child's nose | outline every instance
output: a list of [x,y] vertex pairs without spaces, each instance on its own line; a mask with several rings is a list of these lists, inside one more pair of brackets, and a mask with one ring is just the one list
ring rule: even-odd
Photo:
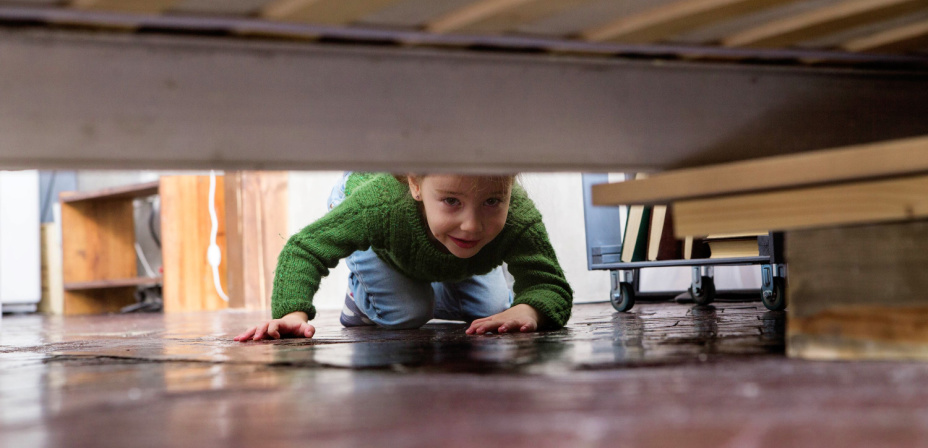
[[461,225],[461,229],[467,232],[474,232],[474,233],[482,231],[483,227],[482,222],[479,217],[476,213],[471,212],[466,216]]

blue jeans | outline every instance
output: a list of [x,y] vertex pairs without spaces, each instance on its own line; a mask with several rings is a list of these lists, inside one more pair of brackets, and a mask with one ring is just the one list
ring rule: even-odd
[[[373,322],[384,327],[396,329],[418,328],[433,318],[468,321],[489,316],[508,309],[512,300],[501,266],[488,273],[458,282],[437,282],[431,283],[412,279],[397,271],[382,261],[372,250],[355,251],[345,260],[349,269],[349,288],[359,309]],[[333,189],[328,202],[330,210],[345,199],[345,183],[350,173],[345,173],[341,180]]]

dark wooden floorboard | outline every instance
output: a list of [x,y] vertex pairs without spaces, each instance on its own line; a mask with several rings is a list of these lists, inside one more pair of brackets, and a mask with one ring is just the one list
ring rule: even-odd
[[316,338],[237,344],[230,337],[262,317],[262,313],[231,312],[80,317],[5,316],[0,324],[0,446],[252,446],[261,444],[347,447],[520,446],[673,446],[740,447],[921,445],[928,439],[928,365],[919,363],[821,363],[784,358],[784,313],[767,311],[758,303],[729,303],[706,308],[663,303],[637,305],[633,313],[615,313],[608,304],[577,305],[567,329],[533,334],[466,336],[461,323],[432,323],[419,330],[343,329],[334,311],[321,314]]

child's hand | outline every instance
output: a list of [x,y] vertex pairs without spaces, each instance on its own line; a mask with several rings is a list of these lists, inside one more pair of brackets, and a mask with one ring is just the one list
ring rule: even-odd
[[251,340],[262,340],[267,338],[278,339],[282,337],[299,337],[312,338],[315,332],[315,328],[308,322],[308,314],[298,311],[286,315],[279,319],[271,320],[250,328],[234,338],[235,341],[244,342]]
[[491,316],[473,321],[470,326],[466,331],[466,334],[482,334],[493,331],[500,333],[515,332],[531,332],[535,331],[540,327],[543,317],[531,306],[524,304],[518,304],[507,310]]

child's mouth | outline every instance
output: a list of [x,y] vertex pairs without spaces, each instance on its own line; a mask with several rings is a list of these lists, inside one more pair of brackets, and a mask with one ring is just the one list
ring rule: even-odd
[[453,237],[449,236],[450,239],[458,246],[466,249],[475,247],[478,244],[479,240],[466,240]]

